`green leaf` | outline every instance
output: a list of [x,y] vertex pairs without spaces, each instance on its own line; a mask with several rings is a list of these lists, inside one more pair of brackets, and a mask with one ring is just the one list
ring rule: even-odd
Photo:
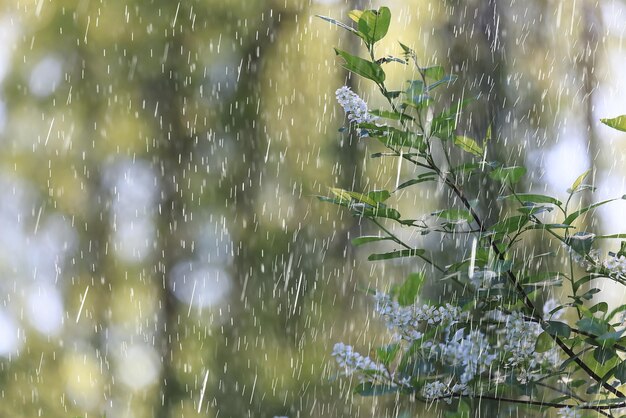
[[605,118],[604,119],[600,119],[602,123],[617,130],[626,132],[626,115],[622,115],[617,117],[609,119]]
[[578,328],[582,331],[589,333],[595,336],[599,336],[609,332],[609,326],[607,322],[601,319],[593,317],[587,317],[580,319],[577,323]]
[[513,194],[501,197],[501,199],[514,200],[518,200],[522,202],[528,202],[544,204],[546,203],[553,204],[557,206],[561,206],[563,204],[559,200],[549,196],[539,194],[521,193],[516,193],[518,194]]
[[538,223],[531,225],[526,228],[527,230],[542,229],[563,229],[574,228],[570,225],[560,224],[551,224]]
[[580,231],[566,238],[566,239],[563,241],[579,254],[584,255],[588,254],[592,247],[593,243],[595,239],[595,234],[591,233]]
[[592,170],[593,169],[588,169],[578,177],[577,178],[572,185],[570,189],[572,193],[578,189],[578,188],[582,183],[582,182]]
[[371,254],[368,258],[369,261],[375,261],[392,259],[397,258],[409,257],[420,256],[424,254],[426,250],[420,249],[408,249],[404,250],[400,250],[386,253]]
[[545,212],[549,212],[553,210],[553,206],[536,205],[532,203],[526,203],[522,206],[517,209],[520,213],[522,213],[526,215],[536,215]]
[[463,221],[470,222],[474,219],[470,212],[464,209],[445,209],[447,210],[442,210],[431,213],[431,215],[435,216],[439,219],[444,219],[444,220],[453,222],[458,221]]
[[616,356],[616,353],[614,349],[610,348],[600,347],[594,348],[593,355],[594,358],[598,363],[603,364],[607,362]]
[[541,325],[544,331],[552,336],[564,338],[569,338],[571,332],[571,328],[565,323],[557,321],[547,321]]
[[503,220],[497,223],[490,228],[490,232],[493,232],[497,234],[503,234],[505,235],[514,232],[519,231],[529,220],[528,216],[524,215],[519,215],[506,218]]
[[377,206],[377,202],[373,199],[366,195],[357,192],[347,191],[343,189],[337,188],[330,188],[330,191],[334,194],[340,199],[349,201],[354,200],[365,203],[372,206]]
[[401,47],[403,50],[404,54],[411,55],[409,54],[414,54],[414,50],[411,48],[407,46],[401,42],[398,42]]
[[509,167],[499,167],[492,171],[489,175],[492,179],[511,185],[517,183],[526,173],[526,168],[521,166],[513,166]]
[[352,239],[351,241],[353,246],[360,246],[368,243],[382,241],[387,240],[391,240],[391,238],[390,237],[378,236],[362,236]]
[[620,339],[626,330],[626,329],[623,329],[619,331],[610,331],[595,338],[595,341],[601,345],[599,346],[606,347],[611,347],[615,345]]
[[323,196],[316,196],[319,200],[323,202],[335,204],[340,206],[347,207],[349,206],[349,200],[334,198]]
[[553,348],[554,344],[554,342],[551,336],[546,332],[542,332],[538,337],[536,342],[535,345],[535,351],[538,353],[543,353],[548,351]]
[[600,206],[617,200],[626,199],[626,195],[620,196],[622,197],[610,199],[593,204],[574,212],[567,217],[563,222],[564,223],[570,225],[581,215],[588,211]]
[[622,233],[618,234],[606,235],[596,235],[595,239],[622,239],[626,238],[626,234]]
[[432,79],[437,81],[445,77],[445,70],[443,66],[436,65],[438,66],[433,66],[422,68],[421,70],[425,77],[428,78]]
[[356,9],[354,10],[353,10],[348,13],[348,17],[354,21],[356,24],[359,21],[364,11]]
[[612,310],[606,318],[607,322],[611,321],[614,317],[616,315],[622,312],[626,311],[626,304],[624,304]]
[[619,362],[619,364],[612,370],[612,374],[623,384],[626,383],[626,360]]
[[363,34],[368,44],[373,44],[381,40],[387,33],[389,28],[391,17],[390,9],[386,7],[381,7],[377,10],[366,10],[361,13],[358,22],[358,29],[361,34]]
[[426,91],[430,92],[439,86],[445,84],[450,84],[456,81],[458,77],[455,75],[446,75],[441,79],[433,83],[428,85]]
[[416,302],[415,301],[419,293],[419,291],[425,279],[425,275],[420,272],[416,273],[411,273],[407,278],[403,284],[397,288],[397,300],[400,306],[409,306]]
[[608,309],[608,304],[605,302],[600,302],[589,308],[589,312],[593,314],[598,312],[607,313]]
[[350,54],[335,47],[335,52],[344,59],[344,63],[343,67],[347,70],[380,84],[384,82],[385,78],[385,73],[381,66],[375,63]]
[[377,207],[367,207],[363,208],[360,212],[363,216],[370,217],[381,217],[390,219],[399,220],[402,215],[395,209],[387,207],[380,203]]
[[387,366],[394,360],[400,348],[400,344],[394,343],[384,346],[380,347],[376,349],[376,354],[379,361],[383,364]]
[[356,126],[367,131],[369,136],[376,138],[383,144],[388,147],[393,145],[394,146],[415,148],[420,151],[426,150],[426,146],[422,136],[409,131],[405,131],[389,126],[379,126],[369,123],[361,123]]
[[398,97],[402,94],[402,91],[387,91],[384,93],[385,97],[386,97],[390,99],[394,99]]
[[594,296],[596,294],[601,292],[602,291],[598,288],[594,288],[590,289],[582,295],[579,297],[586,300],[591,300]]
[[367,193],[367,196],[373,200],[378,203],[381,203],[387,200],[391,195],[390,191],[384,190],[376,190]]
[[456,145],[465,151],[474,155],[481,157],[484,151],[480,145],[474,140],[468,137],[462,136],[455,136],[454,140],[454,144]]
[[573,287],[574,293],[578,293],[577,292],[581,286],[589,282],[595,278],[595,277],[591,275],[587,275],[578,280],[573,283]]
[[421,178],[413,179],[411,179],[402,183],[398,186],[396,190],[399,190],[416,184],[429,181],[433,181],[437,180],[437,176],[433,176],[425,176]]
[[358,31],[355,29],[335,19],[326,16],[320,15],[316,15],[316,17],[318,17],[328,22],[344,29],[354,34],[359,35]]
[[392,120],[401,120],[406,121],[404,120],[412,121],[413,119],[411,116],[403,113],[391,111],[383,110],[373,110],[369,112],[369,113],[376,116]]

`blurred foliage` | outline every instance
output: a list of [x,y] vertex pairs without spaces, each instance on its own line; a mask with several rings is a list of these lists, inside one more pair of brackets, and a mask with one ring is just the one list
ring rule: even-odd
[[[414,404],[397,404],[394,399],[358,400],[336,380],[329,364],[330,347],[339,337],[361,345],[370,331],[369,308],[356,296],[357,288],[384,287],[412,267],[370,265],[360,254],[347,251],[345,243],[364,228],[357,220],[311,199],[331,186],[345,185],[354,168],[341,166],[346,160],[364,165],[366,188],[388,187],[385,173],[398,171],[393,161],[370,167],[363,156],[381,149],[362,142],[350,144],[349,134],[336,132],[344,120],[334,101],[334,90],[349,81],[326,54],[334,44],[350,50],[341,32],[312,17],[316,14],[340,16],[352,7],[344,2],[257,0],[253,1],[7,0],[0,2],[0,79],[2,86],[0,101],[0,183],[5,196],[0,201],[0,285],[3,292],[0,327],[6,341],[0,345],[0,416],[27,417],[109,416],[114,417],[233,416],[367,416],[414,412]],[[518,114],[502,117],[523,136],[509,139],[528,145],[531,132],[543,131],[541,146],[559,129],[555,113],[575,100],[578,80],[563,56],[576,52],[568,33],[554,33],[551,24],[536,25],[527,14],[547,20],[576,18],[576,7],[563,2],[559,16],[546,12],[546,2],[537,0],[500,9],[507,22],[507,67],[499,69]],[[390,2],[403,42],[416,48],[422,62],[437,63],[458,72],[467,71],[462,54],[488,56],[489,43],[476,43],[472,26],[475,4],[459,2]],[[425,187],[410,197],[403,214],[438,208],[439,191]],[[395,81],[413,78],[398,64],[388,77]],[[453,50],[441,34],[444,30],[460,44]],[[398,53],[397,45],[383,41],[380,48]],[[477,85],[466,85],[463,91],[476,93]],[[492,71],[487,63],[478,72]]]

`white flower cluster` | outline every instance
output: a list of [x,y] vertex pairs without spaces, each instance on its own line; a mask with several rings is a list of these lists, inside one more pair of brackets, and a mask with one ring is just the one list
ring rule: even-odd
[[[505,366],[512,368],[516,371],[516,377],[519,382],[524,384],[531,380],[535,380],[541,376],[542,368],[547,367],[553,367],[558,361],[558,351],[554,348],[541,353],[534,351],[538,336],[542,333],[542,328],[538,323],[525,320],[523,316],[520,312],[514,312],[508,316],[504,322],[503,332],[501,338],[501,347],[506,352],[505,362]],[[553,303],[547,303],[548,309]]]
[[[500,321],[503,325],[499,345],[504,351],[504,367],[515,370],[517,380],[521,383],[526,383],[531,380],[536,380],[542,376],[542,369],[547,367],[550,368],[555,366],[559,360],[558,350],[553,348],[542,353],[537,353],[534,348],[537,343],[537,339],[543,331],[540,324],[536,322],[526,320],[521,312],[513,312]],[[547,317],[547,313],[556,307],[556,302],[551,299],[546,302],[544,309],[544,317]],[[551,319],[556,319],[560,316],[560,312],[556,312]]]
[[603,263],[604,267],[608,269],[621,275],[626,275],[626,257],[621,255],[619,256],[613,256],[606,259]]
[[386,368],[381,364],[377,363],[368,357],[362,355],[355,351],[352,346],[341,343],[335,343],[332,354],[341,369],[346,376],[356,375],[362,383],[370,379],[362,372],[376,372],[383,377],[389,378],[389,374]]
[[346,85],[336,90],[336,97],[338,102],[343,108],[348,115],[348,119],[352,122],[359,123],[369,123],[379,118],[369,113],[366,102],[353,92]]
[[393,329],[405,340],[411,342],[420,339],[423,335],[420,329],[420,325],[437,326],[442,325],[447,327],[467,317],[467,314],[463,314],[461,308],[448,304],[438,307],[425,304],[420,307],[416,305],[402,307],[388,295],[377,291],[375,298],[376,302],[376,310],[384,319],[389,329]]
[[447,343],[439,345],[440,362],[462,369],[463,371],[459,378],[461,384],[466,385],[476,376],[487,371],[497,357],[493,351],[485,335],[481,332],[477,330],[472,330],[465,337],[463,334],[464,330],[460,329]]
[[436,381],[425,384],[422,389],[422,396],[426,399],[433,400],[443,398],[446,403],[451,404],[453,395],[467,395],[470,393],[468,389],[467,385],[461,384],[456,384],[451,387],[447,385],[440,381]]
[[578,418],[582,417],[581,411],[573,408],[565,407],[560,409],[559,409],[558,413],[560,418]]

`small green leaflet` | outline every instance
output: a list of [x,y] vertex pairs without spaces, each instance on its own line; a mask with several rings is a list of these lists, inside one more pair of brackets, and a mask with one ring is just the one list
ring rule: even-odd
[[391,259],[397,258],[408,257],[420,256],[426,252],[422,249],[408,249],[406,250],[400,250],[392,252],[386,253],[371,254],[368,258],[369,261],[375,261]]
[[465,151],[479,157],[483,156],[483,149],[475,140],[465,136],[455,136],[454,140],[454,144]]
[[544,331],[550,335],[557,337],[568,338],[571,333],[571,328],[566,324],[562,322],[556,321],[547,321],[541,325]]
[[385,82],[385,73],[381,66],[375,63],[353,55],[339,49],[335,48],[335,52],[345,60],[344,68],[363,77],[379,83]]
[[514,184],[518,182],[526,173],[526,168],[521,166],[512,166],[510,167],[499,167],[492,171],[489,175],[492,179],[508,184]]
[[386,240],[390,240],[392,238],[381,236],[363,236],[352,239],[351,243],[355,246],[359,246],[368,243],[382,241]]
[[622,115],[617,117],[608,119],[609,118],[601,119],[602,123],[617,130],[626,132],[626,115]]
[[518,194],[513,194],[502,197],[498,199],[504,199],[515,200],[520,199],[518,200],[522,202],[543,203],[548,203],[560,206],[563,204],[558,199],[548,196],[539,194],[521,193],[516,193]]
[[582,183],[582,182],[591,171],[591,169],[588,169],[578,177],[577,178],[572,185],[570,189],[570,193],[574,193]]
[[421,70],[425,77],[432,79],[437,81],[445,77],[445,69],[441,66],[429,66],[431,67],[422,68]]

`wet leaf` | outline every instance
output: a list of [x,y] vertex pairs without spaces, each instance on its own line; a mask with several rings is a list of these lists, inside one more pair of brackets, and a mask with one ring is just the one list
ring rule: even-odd
[[454,144],[465,151],[479,157],[483,156],[483,148],[474,140],[468,137],[462,136],[455,136],[454,140]]
[[443,79],[445,75],[445,70],[443,66],[442,66],[436,65],[438,66],[432,66],[424,68],[421,69],[425,77],[432,79],[437,81]]
[[541,325],[544,331],[550,335],[563,338],[568,338],[571,333],[571,328],[565,323],[558,321],[547,321]]
[[349,71],[371,80],[379,84],[383,83],[385,79],[385,73],[381,66],[377,64],[353,55],[339,49],[335,48],[335,52],[344,59],[343,67]]
[[577,177],[577,178],[574,182],[569,190],[570,190],[570,193],[577,190],[578,188],[582,183],[582,182],[587,176],[591,171],[591,169],[589,169]]
[[424,254],[426,250],[420,249],[407,249],[405,250],[400,250],[386,253],[372,254],[368,257],[368,261],[375,261],[392,259],[399,258],[420,256]]
[[602,335],[609,331],[609,326],[607,322],[601,319],[593,317],[586,317],[581,319],[577,322],[577,326],[580,330],[593,335],[596,336]]
[[391,13],[389,7],[381,7],[377,10],[368,10],[361,12],[358,21],[358,29],[360,33],[364,35],[364,39],[370,44],[374,44],[384,38],[388,31],[391,18]]
[[603,205],[617,200],[626,199],[626,195],[623,195],[622,197],[605,200],[588,206],[570,214],[563,222],[565,224],[571,225],[578,217],[588,211],[596,208]]
[[402,306],[408,306],[414,304],[416,300],[422,285],[424,282],[425,276],[422,272],[415,273],[409,274],[403,284],[396,288],[397,299],[398,303]]
[[626,132],[626,115],[622,115],[617,117],[608,119],[607,118],[601,119],[601,122],[608,126],[613,128],[617,130]]
[[568,245],[579,254],[584,255],[588,254],[592,247],[593,243],[595,239],[595,235],[591,233],[580,231],[565,239],[564,242]]
[[376,190],[367,193],[367,196],[374,201],[378,203],[381,203],[387,200],[391,195],[390,191],[384,190]]
[[326,16],[320,15],[316,15],[316,17],[318,17],[328,22],[348,31],[354,34],[359,35],[357,30],[335,19]]
[[622,360],[613,370],[612,373],[622,384],[626,383],[626,360]]
[[543,353],[548,351],[554,347],[554,341],[550,335],[544,331],[539,335],[535,344],[535,351],[538,353]]
[[492,179],[511,185],[516,183],[520,181],[522,177],[526,174],[526,168],[521,166],[513,166],[509,167],[499,167],[492,171],[489,175]]
[[522,202],[529,202],[543,204],[548,203],[553,204],[557,206],[561,206],[562,202],[557,199],[550,196],[543,195],[539,194],[521,193],[516,193],[518,194],[513,194],[501,197],[501,199],[514,200],[518,200]]
[[373,242],[383,241],[387,240],[391,240],[391,238],[390,237],[380,236],[360,236],[362,237],[358,237],[351,240],[352,245],[357,246]]

